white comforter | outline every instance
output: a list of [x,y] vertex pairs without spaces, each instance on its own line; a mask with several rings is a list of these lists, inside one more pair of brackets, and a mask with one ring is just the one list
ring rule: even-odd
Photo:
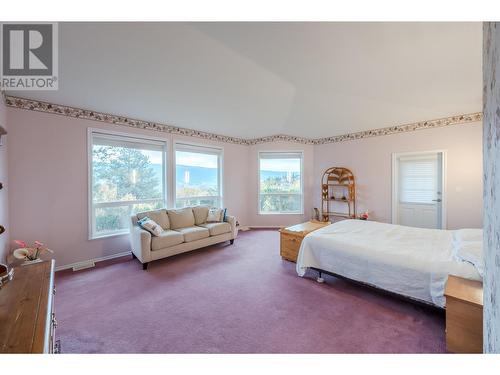
[[297,261],[297,273],[303,277],[308,267],[313,267],[328,271],[390,291],[442,307],[445,305],[444,289],[448,274],[475,280],[482,280],[477,270],[470,262],[458,261],[453,257],[455,252],[453,234],[458,231],[425,229],[359,220],[344,220],[315,231],[306,236],[302,242]]

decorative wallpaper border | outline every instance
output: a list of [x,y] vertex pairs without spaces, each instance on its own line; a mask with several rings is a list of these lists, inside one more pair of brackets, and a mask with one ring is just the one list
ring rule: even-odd
[[72,107],[17,97],[7,95],[5,99],[6,105],[11,107],[28,110],[59,115],[76,118],[126,126],[136,128],[194,137],[216,141],[244,145],[248,144],[247,140],[241,138],[226,136],[200,131],[163,124],[134,119],[126,117],[114,115]]
[[249,139],[227,136],[168,125],[159,123],[140,120],[72,107],[35,100],[11,96],[3,94],[6,105],[10,107],[59,115],[131,127],[205,139],[213,141],[244,145],[255,145],[264,143],[281,141],[312,145],[318,145],[348,141],[372,137],[381,136],[454,125],[471,123],[482,121],[483,116],[482,112],[459,115],[443,118],[412,123],[334,136],[313,139],[282,134]]
[[475,113],[459,115],[438,119],[400,125],[352,133],[337,136],[315,139],[313,144],[323,144],[340,142],[354,140],[364,138],[389,135],[406,132],[410,132],[420,130],[443,127],[453,125],[473,123],[482,121],[483,116],[482,112],[477,112]]

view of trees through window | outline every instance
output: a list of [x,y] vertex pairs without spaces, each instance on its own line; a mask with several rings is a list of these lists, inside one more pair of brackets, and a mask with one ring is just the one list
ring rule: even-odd
[[164,186],[163,150],[142,149],[135,147],[120,146],[113,142],[107,146],[102,140],[94,144],[92,148],[92,175],[93,235],[97,236],[128,231],[128,221],[131,214],[137,212],[165,207]]
[[301,158],[300,154],[292,155],[273,153],[263,153],[260,157],[259,173],[260,175],[260,213],[300,213],[302,210],[301,163]]
[[[91,201],[91,237],[98,237],[118,233],[127,233],[129,226],[130,214],[166,207],[166,191],[165,180],[166,172],[164,143],[133,138],[96,133],[92,135],[91,162],[92,184]],[[222,196],[220,168],[221,162],[221,150],[178,144],[175,149],[175,207],[182,207],[203,204],[219,208],[222,203]],[[259,159],[259,178],[260,213],[302,213],[302,198],[301,153],[286,153],[262,152]]]
[[176,150],[175,156],[176,164],[176,207],[182,207],[203,204],[215,207],[219,207],[221,204],[220,194],[219,153],[205,153],[197,151],[182,150]]

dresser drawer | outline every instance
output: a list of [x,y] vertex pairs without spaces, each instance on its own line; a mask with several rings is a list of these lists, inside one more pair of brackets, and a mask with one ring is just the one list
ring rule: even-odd
[[447,349],[452,352],[459,353],[482,353],[483,349],[483,310],[482,308],[454,298],[447,297],[446,308],[446,339]]
[[280,254],[282,258],[295,262],[296,262],[298,255],[298,251],[291,250],[286,248],[282,248]]
[[294,251],[298,251],[300,247],[302,240],[302,238],[298,236],[291,235],[283,233],[282,235],[281,233],[281,242],[282,246]]

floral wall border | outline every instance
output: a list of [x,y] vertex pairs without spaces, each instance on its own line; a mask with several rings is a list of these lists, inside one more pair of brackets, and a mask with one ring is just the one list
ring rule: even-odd
[[394,134],[454,125],[473,123],[482,121],[483,116],[482,112],[459,115],[443,118],[412,123],[358,132],[335,136],[312,139],[281,134],[250,139],[227,136],[168,125],[159,123],[140,120],[62,105],[7,95],[2,92],[6,105],[10,107],[59,115],[131,127],[205,139],[215,141],[243,145],[254,145],[271,142],[291,142],[312,145],[320,145]]
[[418,122],[394,126],[365,131],[330,137],[315,139],[313,144],[317,145],[340,142],[372,137],[389,135],[420,130],[443,127],[447,126],[465,124],[470,124],[482,121],[483,117],[482,112],[476,112],[474,113],[466,114],[437,119]]
[[7,106],[22,109],[82,119],[126,126],[136,128],[156,131],[205,139],[222,142],[247,145],[247,140],[241,138],[225,136],[191,129],[177,127],[169,125],[135,119],[88,110],[78,108],[18,97],[6,95],[5,100]]

